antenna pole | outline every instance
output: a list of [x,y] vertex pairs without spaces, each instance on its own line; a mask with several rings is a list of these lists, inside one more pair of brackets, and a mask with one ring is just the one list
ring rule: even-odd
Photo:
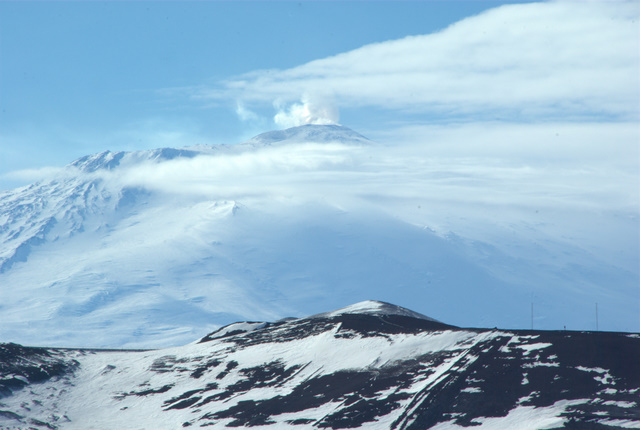
[[533,330],[533,313],[534,307],[533,302],[531,302],[531,330]]
[[595,305],[596,317],[596,331],[599,331],[598,322],[598,304],[597,301]]

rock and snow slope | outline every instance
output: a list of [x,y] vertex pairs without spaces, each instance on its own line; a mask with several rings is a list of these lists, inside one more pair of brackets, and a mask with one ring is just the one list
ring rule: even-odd
[[640,335],[622,333],[553,331],[510,331],[456,328],[387,303],[365,302],[340,310],[306,318],[266,323],[237,324],[187,346],[151,351],[25,348],[14,344],[0,344],[0,428],[118,429],[151,429],[251,427],[266,428],[456,429],[466,428],[531,430],[557,428],[580,429],[640,428]]
[[[497,165],[485,166],[485,174],[464,160],[448,164],[430,159],[426,150],[419,154],[372,143],[346,127],[309,125],[261,135],[243,144],[173,148],[136,152],[107,152],[84,157],[70,164],[52,179],[0,194],[0,340],[32,345],[157,347],[183,344],[231,322],[251,319],[268,320],[319,313],[373,297],[411,307],[416,311],[464,326],[530,327],[530,304],[535,303],[535,328],[595,329],[594,303],[599,302],[600,329],[637,331],[638,251],[633,241],[637,218],[580,205],[570,211],[555,201],[544,207],[539,198],[546,190],[526,187],[537,182],[528,172],[525,183],[513,183],[514,195],[494,192],[492,183],[513,181],[514,168]],[[511,201],[512,196],[528,196],[525,205]]]

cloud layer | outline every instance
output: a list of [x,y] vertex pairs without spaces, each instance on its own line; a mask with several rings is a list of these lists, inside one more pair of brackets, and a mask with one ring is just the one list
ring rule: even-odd
[[[305,228],[312,230],[323,220],[319,208],[330,208],[354,220],[380,216],[431,231],[454,242],[461,241],[469,245],[470,259],[485,265],[524,291],[528,288],[543,289],[551,285],[564,285],[576,291],[566,293],[582,297],[590,290],[580,282],[586,279],[606,279],[600,283],[590,280],[588,285],[618,285],[604,294],[632,294],[637,292],[638,260],[638,215],[640,188],[637,181],[638,163],[638,129],[632,123],[588,127],[557,123],[528,125],[470,125],[452,129],[438,127],[423,130],[424,139],[404,140],[403,144],[362,146],[304,143],[264,147],[245,152],[221,151],[188,159],[177,159],[105,173],[122,186],[151,190],[163,204],[186,208],[200,201],[234,201],[241,207],[240,214],[262,214],[276,223],[260,224],[260,229],[291,228],[304,220]],[[498,263],[491,259],[498,252],[510,257],[507,263]],[[534,280],[521,275],[540,269]],[[509,147],[517,140],[524,140],[517,151]],[[555,279],[553,274],[562,274],[567,278]]]
[[[240,201],[293,199],[299,201],[331,200],[337,204],[348,202],[355,208],[364,202],[386,208],[388,200],[395,200],[400,208],[406,205],[426,205],[445,201],[466,209],[460,213],[474,214],[474,205],[536,209],[566,208],[578,211],[588,208],[592,210],[638,211],[638,185],[635,179],[638,169],[638,131],[634,124],[600,125],[589,126],[556,123],[545,125],[514,125],[506,127],[502,124],[448,128],[438,127],[410,129],[389,145],[353,146],[325,143],[298,143],[245,152],[229,150],[189,159],[178,159],[117,172],[117,180],[128,186],[137,186],[182,195],[191,194],[216,199],[231,199]],[[498,211],[493,216],[503,216]]]
[[[561,1],[502,6],[458,22],[439,32],[369,45],[331,57],[317,60],[286,70],[255,71],[221,83],[219,87],[202,92],[203,97],[237,99],[249,104],[271,103],[278,99],[280,104],[293,103],[305,94],[331,94],[340,107],[369,106],[450,117],[471,116],[477,119],[496,118],[526,120],[541,118],[568,118],[598,116],[631,118],[638,113],[638,93],[639,55],[638,20],[640,8],[636,2],[566,2]],[[275,120],[282,126],[299,124],[299,117],[313,116],[315,112],[304,112],[305,101],[280,112]]]

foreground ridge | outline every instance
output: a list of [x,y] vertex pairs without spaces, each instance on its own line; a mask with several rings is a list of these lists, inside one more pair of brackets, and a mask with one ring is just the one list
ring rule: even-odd
[[636,364],[640,353],[640,335],[626,333],[468,329],[451,326],[389,303],[366,301],[339,310],[305,318],[231,324],[187,346],[151,351],[102,351],[78,349],[30,348],[12,344],[0,344],[0,427],[10,429],[36,426],[65,429],[99,428],[103,429],[204,427],[321,428],[415,429],[504,428],[638,428],[640,424],[640,370]]

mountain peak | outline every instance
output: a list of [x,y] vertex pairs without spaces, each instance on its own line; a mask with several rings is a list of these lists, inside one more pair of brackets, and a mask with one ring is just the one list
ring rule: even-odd
[[365,145],[373,143],[369,139],[345,126],[335,124],[327,125],[308,124],[281,130],[276,130],[267,132],[260,134],[245,142],[247,144],[270,145],[288,143],[337,143],[357,145]]
[[308,318],[329,317],[333,317],[348,314],[363,314],[377,316],[397,315],[404,316],[436,322],[440,322],[439,321],[424,315],[396,305],[385,302],[372,300],[367,300],[333,311],[314,315]]
[[84,156],[72,162],[70,166],[75,168],[85,173],[90,173],[102,170],[113,170],[123,164],[127,164],[146,161],[156,162],[172,160],[178,158],[192,158],[198,155],[198,151],[185,148],[172,148],[166,147],[154,149],[130,152],[121,151],[115,152],[107,150],[100,153]]
[[[399,328],[406,331],[432,329],[453,329],[457,328],[403,307],[380,301],[367,300],[333,311],[317,314],[302,318],[284,318],[273,323],[248,321],[232,323],[217,330],[200,339],[197,343],[204,343],[216,339],[238,335],[242,336],[259,329],[279,326],[289,323],[308,328],[295,330],[296,334],[304,337],[305,329],[308,335],[314,333],[321,327],[326,327],[325,320],[342,319],[341,326],[345,329],[372,331],[379,333],[388,332],[390,325],[393,332]],[[382,323],[372,323],[370,317],[378,317],[373,319],[387,320]],[[354,318],[362,322],[353,325]],[[392,324],[389,320],[395,320]]]
[[124,151],[114,152],[106,150],[100,153],[84,156],[71,163],[70,166],[74,167],[86,173],[94,172],[101,169],[112,170],[120,164],[120,162],[126,154]]

